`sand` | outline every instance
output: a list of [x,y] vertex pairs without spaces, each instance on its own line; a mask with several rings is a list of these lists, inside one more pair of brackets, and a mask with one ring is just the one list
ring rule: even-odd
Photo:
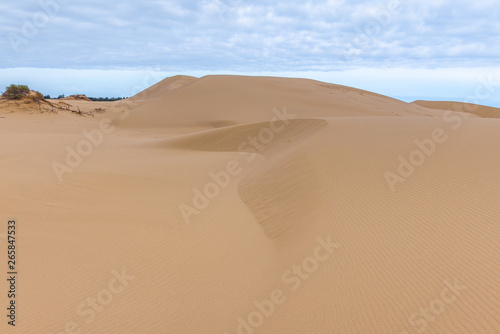
[[64,101],[89,113],[52,112],[0,109],[0,255],[3,264],[7,264],[7,220],[17,219],[18,272],[15,329],[7,324],[7,282],[3,279],[0,301],[3,310],[0,333],[220,333],[327,334],[500,333],[500,193],[500,110],[482,107],[471,113],[454,103],[424,102],[407,103],[359,89],[303,79],[227,76],[190,77],[180,76],[165,80],[126,101],[108,102]]

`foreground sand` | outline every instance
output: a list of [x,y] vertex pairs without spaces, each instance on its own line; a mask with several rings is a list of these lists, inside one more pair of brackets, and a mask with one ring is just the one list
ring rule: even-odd
[[[303,333],[397,333],[500,333],[500,192],[500,120],[489,113],[462,113],[446,104],[407,103],[353,88],[300,79],[213,76],[204,78],[172,77],[127,101],[104,104],[106,111],[90,118],[66,113],[28,113],[0,110],[0,227],[0,259],[6,264],[6,221],[12,217],[18,219],[19,291],[17,327],[12,331],[2,314],[0,333]],[[2,309],[7,303],[5,282],[0,284]],[[91,102],[65,101],[83,106]]]

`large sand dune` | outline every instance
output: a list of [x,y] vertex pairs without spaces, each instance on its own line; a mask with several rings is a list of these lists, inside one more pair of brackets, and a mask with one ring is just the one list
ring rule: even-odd
[[[107,111],[89,118],[70,114],[1,113],[0,124],[0,213],[4,227],[11,216],[18,220],[19,274],[18,324],[14,330],[1,321],[0,333],[204,333],[329,334],[500,333],[500,120],[456,109],[451,104],[407,103],[373,93],[312,80],[262,77],[210,76],[199,79],[188,77],[169,78],[127,101],[105,104]],[[1,259],[6,262],[6,240],[1,238],[6,228],[0,231]],[[2,292],[0,302],[7,306],[7,295]]]

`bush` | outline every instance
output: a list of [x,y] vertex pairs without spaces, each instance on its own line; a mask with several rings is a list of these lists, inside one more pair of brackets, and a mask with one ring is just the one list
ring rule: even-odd
[[6,92],[2,95],[8,99],[20,99],[24,96],[28,94],[30,90],[29,90],[28,86],[24,85],[15,85],[13,84],[7,87],[6,88]]
[[32,101],[36,103],[45,102],[45,98],[40,92],[36,91],[32,91],[25,85],[13,85],[7,86],[5,92],[2,96],[9,100],[18,100],[25,99],[25,102],[28,103]]

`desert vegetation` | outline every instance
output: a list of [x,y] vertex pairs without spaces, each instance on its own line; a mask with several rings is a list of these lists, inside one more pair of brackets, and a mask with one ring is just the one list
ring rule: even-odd
[[[36,105],[40,112],[49,112],[56,113],[59,111],[68,111],[80,115],[94,116],[92,112],[82,112],[78,106],[76,106],[76,110],[69,104],[61,101],[61,102],[54,103],[48,100],[51,97],[48,95],[44,96],[41,92],[31,90],[27,85],[19,85],[11,84],[10,86],[6,87],[5,92],[1,95],[0,100],[2,105],[5,105],[9,108],[30,108],[29,105],[34,104]],[[67,99],[78,100],[84,100],[91,101],[84,95],[76,95]],[[97,109],[93,112],[102,112],[106,111],[100,107],[98,111]]]
[[11,84],[10,86],[6,87],[6,91],[4,92],[2,96],[7,99],[12,100],[19,100],[28,95],[30,91],[30,89],[25,85],[17,85]]

